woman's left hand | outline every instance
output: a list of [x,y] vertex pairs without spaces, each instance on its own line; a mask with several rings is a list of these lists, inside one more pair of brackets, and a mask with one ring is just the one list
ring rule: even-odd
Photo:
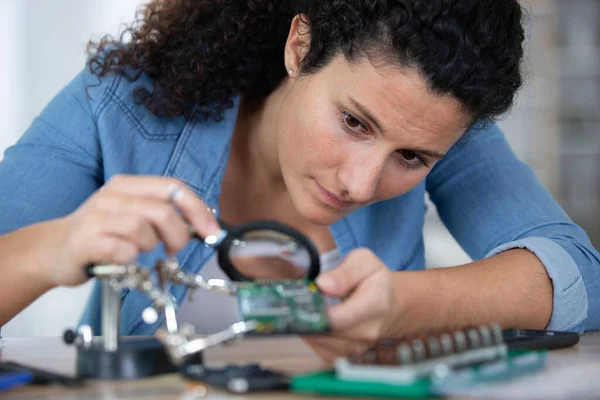
[[337,268],[322,274],[317,278],[317,285],[326,296],[342,299],[340,303],[330,307],[328,312],[329,320],[332,330],[329,335],[323,336],[306,335],[302,338],[310,345],[316,353],[326,361],[330,362],[341,356],[362,353],[377,340],[389,335],[396,319],[397,310],[393,284],[393,272],[373,253],[367,249],[361,248],[353,251],[343,260]]

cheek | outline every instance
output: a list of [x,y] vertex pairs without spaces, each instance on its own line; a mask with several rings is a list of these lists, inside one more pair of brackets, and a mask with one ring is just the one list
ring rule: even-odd
[[299,116],[295,116],[288,120],[284,127],[279,131],[279,155],[282,168],[292,168],[297,169],[300,165],[311,161],[309,160],[315,156],[311,150],[313,139],[311,136],[315,133],[304,120]]
[[413,189],[426,178],[430,170],[426,168],[422,168],[418,170],[408,170],[401,166],[397,165],[391,165],[393,162],[392,160],[388,166],[387,164],[382,177],[377,188],[377,200],[384,200],[403,195]]
[[285,121],[279,133],[279,152],[282,166],[292,166],[305,165],[309,168],[328,168],[338,164],[339,155],[343,150],[345,143],[339,134],[339,128],[336,120],[330,111],[315,107],[297,109]]

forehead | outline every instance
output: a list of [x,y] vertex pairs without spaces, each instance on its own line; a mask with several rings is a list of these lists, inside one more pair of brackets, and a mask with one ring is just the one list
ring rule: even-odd
[[426,81],[418,71],[412,68],[399,67],[385,63],[374,64],[366,58],[350,63],[342,56],[337,56],[321,74],[329,91],[336,101],[350,103],[350,98],[362,104],[379,122],[383,130],[391,135],[411,136],[419,139],[436,141],[447,139],[451,141],[459,138],[471,122],[460,102],[449,95],[439,95],[431,92]]

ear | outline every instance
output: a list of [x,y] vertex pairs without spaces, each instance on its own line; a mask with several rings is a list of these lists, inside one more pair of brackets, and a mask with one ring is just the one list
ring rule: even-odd
[[284,57],[285,66],[289,76],[293,77],[298,76],[300,64],[310,48],[310,43],[311,37],[309,21],[304,14],[299,14],[294,17],[291,24],[287,41],[285,46]]

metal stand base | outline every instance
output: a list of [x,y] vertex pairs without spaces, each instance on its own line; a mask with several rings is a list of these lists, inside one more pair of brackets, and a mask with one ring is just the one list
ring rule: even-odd
[[[90,347],[77,346],[77,367],[78,375],[83,378],[102,379],[135,379],[169,373],[177,372],[178,368],[171,363],[161,343],[154,338],[121,338],[116,351],[107,351],[101,341],[94,341]],[[197,362],[202,362],[202,357],[198,354]]]

